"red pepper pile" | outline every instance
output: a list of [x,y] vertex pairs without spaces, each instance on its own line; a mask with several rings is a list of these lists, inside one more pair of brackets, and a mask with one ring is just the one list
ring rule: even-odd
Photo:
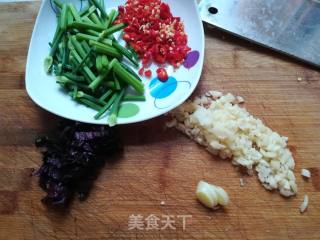
[[179,67],[183,62],[190,49],[187,45],[187,36],[184,30],[184,26],[179,17],[173,17],[167,4],[163,3],[159,0],[127,0],[125,5],[119,7],[119,15],[115,23],[125,23],[128,25],[124,30],[123,39],[132,46],[139,55],[142,60],[143,66],[146,67],[153,61],[159,64],[169,63],[175,67]]

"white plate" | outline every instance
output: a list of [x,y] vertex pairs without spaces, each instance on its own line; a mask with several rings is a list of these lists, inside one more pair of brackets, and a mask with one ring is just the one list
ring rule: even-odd
[[[156,79],[156,75],[155,71],[158,66],[152,65],[153,78],[149,79],[143,78],[143,82],[145,86],[146,102],[140,102],[124,103],[123,108],[130,108],[133,112],[131,116],[123,117],[118,117],[117,124],[127,124],[142,121],[156,117],[165,113],[175,108],[185,101],[191,94],[199,81],[202,69],[204,57],[204,36],[203,27],[197,9],[197,3],[193,0],[166,0],[162,2],[168,3],[174,16],[180,16],[184,24],[185,30],[188,36],[188,46],[192,49],[189,58],[195,57],[197,60],[191,68],[182,66],[174,72],[172,67],[168,66],[166,68],[170,77],[168,81],[163,83]],[[95,111],[72,100],[68,95],[64,93],[56,82],[54,76],[46,74],[43,67],[43,62],[50,50],[48,43],[52,40],[56,26],[56,17],[49,0],[44,0],[40,8],[33,31],[28,54],[26,69],[26,88],[29,95],[35,103],[46,110],[62,117],[82,122],[97,124],[107,124],[107,115],[99,120],[94,120]],[[125,1],[118,0],[105,0],[105,7],[112,8],[125,3]],[[80,1],[73,1],[76,7],[80,9]],[[83,4],[88,3],[83,0]]]

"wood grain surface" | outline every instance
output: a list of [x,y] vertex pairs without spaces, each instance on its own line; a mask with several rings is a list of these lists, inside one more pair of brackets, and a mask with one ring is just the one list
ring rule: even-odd
[[[27,50],[34,22],[40,2],[21,2],[19,3],[0,3],[0,239],[37,239],[41,240],[52,239],[189,239],[320,239],[320,110],[320,76],[319,71],[301,63],[216,30],[206,27],[206,52],[204,68],[200,83],[196,93],[214,89],[241,95],[246,99],[246,106],[250,112],[259,117],[270,127],[289,138],[289,144],[296,161],[296,175],[299,188],[298,196],[286,200],[275,192],[266,191],[259,183],[256,178],[244,175],[238,171],[227,161],[219,160],[176,131],[164,129],[165,117],[160,117],[143,123],[119,127],[125,147],[124,153],[116,158],[103,169],[87,201],[83,202],[74,201],[70,209],[62,212],[46,208],[40,201],[44,194],[37,185],[37,178],[29,176],[33,168],[38,168],[41,162],[41,156],[33,144],[35,136],[53,130],[59,119],[36,106],[26,94],[24,82],[24,75]],[[231,203],[224,210],[212,211],[206,209],[196,201],[194,192],[197,182],[202,179],[223,186],[230,195]],[[175,229],[151,230],[128,230],[128,221],[131,214],[140,214],[146,217],[153,213],[162,219],[163,215],[176,216]],[[310,204],[306,213],[300,215],[298,208],[305,194],[309,194]],[[309,181],[303,180],[300,175],[301,168],[309,168],[313,174]],[[177,219],[177,215],[192,215],[183,231],[181,220]],[[239,178],[244,178],[247,184],[240,188]]]

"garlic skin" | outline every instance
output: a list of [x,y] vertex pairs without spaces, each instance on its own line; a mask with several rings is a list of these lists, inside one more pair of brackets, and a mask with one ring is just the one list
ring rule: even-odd
[[311,172],[307,169],[301,169],[301,175],[306,178],[310,178],[311,176]]
[[226,191],[222,188],[218,186],[213,185],[201,180],[198,184],[196,191],[196,195],[199,201],[205,206],[209,208],[216,209],[221,205],[224,206],[228,204],[229,202],[229,197]]
[[307,208],[309,203],[309,199],[308,195],[304,195],[304,197],[303,201],[300,206],[299,209],[301,214],[305,212]]

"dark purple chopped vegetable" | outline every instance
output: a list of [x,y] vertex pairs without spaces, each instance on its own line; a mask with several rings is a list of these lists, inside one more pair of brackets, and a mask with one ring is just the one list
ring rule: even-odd
[[99,171],[106,161],[115,153],[121,151],[118,136],[115,128],[111,128],[106,126],[97,126],[68,121],[62,121],[58,130],[59,134],[52,137],[44,136],[36,139],[35,144],[38,147],[44,147],[43,158],[43,163],[39,170],[34,174],[39,177],[39,186],[48,194],[41,200],[50,205],[67,205],[76,193],[80,200],[85,200],[93,183],[97,176]]
[[36,147],[41,147],[45,146],[48,140],[48,137],[47,136],[43,136],[38,138],[35,140],[35,143]]

